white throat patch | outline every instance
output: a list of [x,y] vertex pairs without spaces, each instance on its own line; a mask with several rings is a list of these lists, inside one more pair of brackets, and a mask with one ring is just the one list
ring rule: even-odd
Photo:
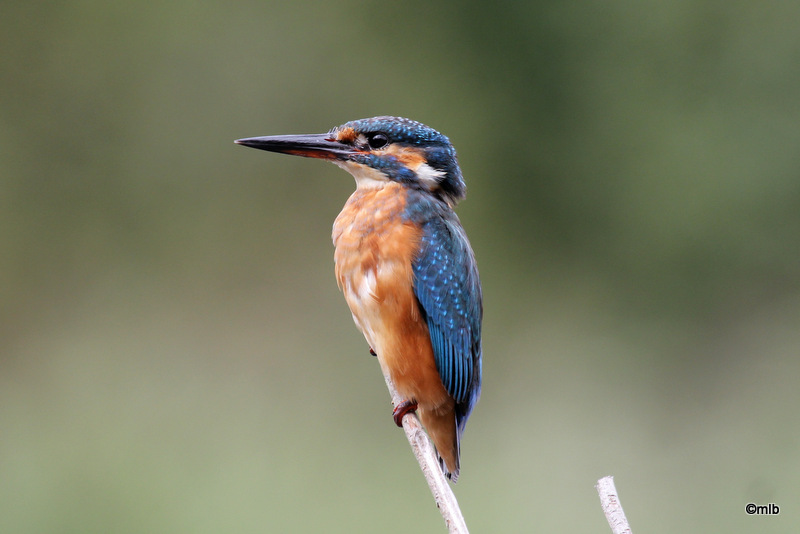
[[390,180],[384,174],[377,170],[367,166],[349,161],[342,161],[334,160],[333,163],[350,173],[355,179],[358,189],[378,189],[384,187]]

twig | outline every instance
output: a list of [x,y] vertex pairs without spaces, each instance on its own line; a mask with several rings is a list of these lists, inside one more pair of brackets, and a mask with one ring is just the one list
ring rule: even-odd
[[[436,504],[451,534],[468,534],[468,530],[456,498],[442,471],[433,445],[415,413],[408,413],[402,418],[403,429],[424,476],[433,495]],[[385,380],[391,396],[392,402],[395,407],[403,401],[397,392],[390,378],[384,374]]]
[[607,476],[598,480],[596,487],[601,501],[601,505],[613,534],[631,534],[631,530],[619,500],[612,476]]

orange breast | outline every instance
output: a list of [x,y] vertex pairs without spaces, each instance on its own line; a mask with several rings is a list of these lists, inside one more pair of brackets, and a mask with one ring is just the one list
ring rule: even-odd
[[337,281],[351,310],[355,322],[377,354],[383,373],[391,378],[402,398],[418,402],[418,414],[449,472],[457,476],[459,467],[459,450],[453,400],[446,391],[436,368],[428,327],[420,312],[413,290],[413,275],[412,264],[421,239],[421,229],[402,218],[407,198],[404,190],[399,184],[390,183],[381,188],[356,190],[334,223],[333,235]]
[[406,205],[405,189],[398,184],[389,183],[382,188],[357,190],[350,198],[334,223],[333,236],[337,280],[358,326],[377,355],[383,371],[391,377],[398,391],[404,398],[416,400],[422,410],[448,411],[452,409],[452,402],[443,385],[436,369],[427,325],[421,315],[413,289],[413,276],[412,263],[421,239],[421,230],[415,225],[401,218]]

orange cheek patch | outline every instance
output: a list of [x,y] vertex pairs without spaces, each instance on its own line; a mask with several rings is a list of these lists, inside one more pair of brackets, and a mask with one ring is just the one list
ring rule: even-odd
[[415,148],[392,145],[385,150],[384,153],[395,156],[404,166],[414,171],[415,171],[426,161],[422,151]]

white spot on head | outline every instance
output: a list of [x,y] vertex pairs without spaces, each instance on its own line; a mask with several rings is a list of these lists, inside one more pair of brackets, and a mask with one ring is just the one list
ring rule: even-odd
[[435,169],[426,163],[422,163],[416,170],[417,177],[421,183],[422,183],[431,191],[437,188],[439,184],[445,175],[444,171]]

